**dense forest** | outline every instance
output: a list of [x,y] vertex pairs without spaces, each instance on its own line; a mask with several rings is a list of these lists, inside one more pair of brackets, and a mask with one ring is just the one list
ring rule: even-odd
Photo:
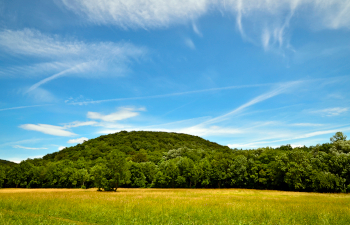
[[131,132],[122,131],[114,134],[105,135],[45,156],[39,159],[28,159],[18,164],[0,162],[0,187],[43,188],[96,188],[107,191],[115,190],[119,187],[134,188],[142,187],[173,188],[245,188],[324,192],[350,192],[350,142],[343,133],[339,132],[330,138],[330,143],[319,144],[315,146],[292,148],[289,144],[275,148],[268,147],[249,150],[234,149],[211,142],[198,137],[185,134],[158,132],[135,131]]
[[9,161],[0,159],[0,166],[3,165],[15,165],[16,163]]

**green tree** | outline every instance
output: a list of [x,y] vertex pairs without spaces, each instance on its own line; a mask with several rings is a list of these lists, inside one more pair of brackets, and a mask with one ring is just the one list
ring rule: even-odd
[[19,165],[15,165],[17,166],[12,167],[8,174],[7,179],[8,179],[10,183],[14,184],[17,189],[21,183],[24,179],[24,175],[21,170]]
[[98,188],[98,191],[101,191],[101,188],[109,188],[105,186],[109,185],[108,184],[108,182],[106,178],[107,172],[107,166],[106,168],[105,164],[98,164],[93,167],[92,166],[91,173],[92,177],[91,177],[94,182],[94,186]]
[[131,163],[130,169],[131,175],[131,186],[134,187],[146,187],[146,183],[147,183],[146,177],[143,172],[142,169],[142,165],[139,163]]
[[193,160],[190,159],[186,157],[180,157],[179,161],[177,162],[177,166],[179,169],[181,176],[181,182],[180,179],[177,183],[182,186],[183,184],[190,187],[192,186],[192,182],[193,170],[194,164]]
[[82,169],[81,169],[78,171],[81,183],[81,188],[86,188],[85,183],[86,182],[90,180],[90,176],[91,176],[88,171],[88,170],[84,168]]
[[201,186],[202,185],[205,187],[209,187],[207,186],[211,185],[211,177],[213,172],[212,169],[211,165],[208,159],[206,158],[201,161],[200,160],[199,166],[201,174],[201,179],[200,177],[201,182]]
[[129,165],[126,159],[126,155],[124,153],[117,150],[115,150],[108,154],[107,158],[107,162],[108,174],[110,178],[109,183],[110,181],[110,189],[116,191],[120,185],[130,183],[130,179],[131,175],[129,169]]
[[330,138],[330,140],[332,143],[342,140],[342,141],[346,141],[347,136],[345,135],[341,132],[336,132],[336,134]]
[[238,187],[244,187],[245,185],[245,178],[248,176],[247,171],[247,166],[248,162],[246,157],[242,155],[238,155],[240,156],[235,157],[230,166],[230,172],[228,175],[230,176],[232,185]]

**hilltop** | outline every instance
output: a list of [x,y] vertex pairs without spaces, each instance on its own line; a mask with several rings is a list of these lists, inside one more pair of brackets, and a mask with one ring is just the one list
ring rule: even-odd
[[9,166],[13,165],[16,165],[16,163],[11,161],[4,160],[0,159],[0,165],[11,165]]
[[58,152],[47,155],[43,157],[44,160],[55,161],[66,159],[75,161],[82,157],[89,160],[95,160],[100,157],[103,158],[109,153],[114,150],[118,150],[125,153],[127,155],[134,156],[141,152],[147,153],[149,161],[156,163],[162,158],[164,151],[165,153],[170,150],[182,148],[195,149],[199,149],[203,151],[230,151],[229,146],[223,146],[213,142],[211,142],[200,137],[186,134],[162,132],[142,131],[134,131],[130,132],[122,131],[117,133],[105,135],[84,142],[75,146],[66,148]]

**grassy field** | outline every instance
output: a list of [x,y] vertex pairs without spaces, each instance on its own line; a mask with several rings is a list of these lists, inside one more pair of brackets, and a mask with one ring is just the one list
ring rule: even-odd
[[107,192],[98,192],[94,189],[85,190],[77,189],[0,189],[0,224],[118,224],[284,224],[350,224],[350,195],[342,194],[323,194],[257,190],[235,189],[118,189],[117,193]]

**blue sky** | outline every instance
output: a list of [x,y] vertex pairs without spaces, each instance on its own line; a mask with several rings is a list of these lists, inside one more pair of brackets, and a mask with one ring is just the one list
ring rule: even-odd
[[346,0],[185,0],[38,0],[32,1],[14,0],[10,1],[0,0],[0,158],[18,162],[22,160],[41,156],[101,135],[126,130],[144,130],[178,132],[196,135],[223,145],[245,149],[286,144],[309,146],[327,142],[335,132],[341,131],[350,136],[350,91],[350,1]]

